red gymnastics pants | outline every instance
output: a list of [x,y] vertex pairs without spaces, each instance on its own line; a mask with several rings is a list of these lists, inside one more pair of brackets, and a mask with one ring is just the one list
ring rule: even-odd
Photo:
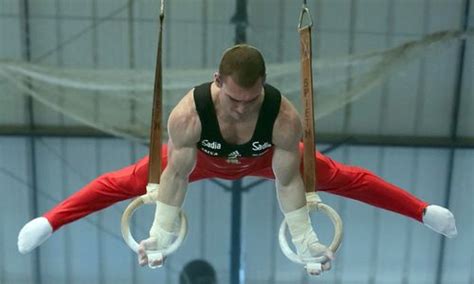
[[[383,180],[367,170],[362,168],[341,164],[318,152],[316,152],[316,159],[318,190],[357,200],[365,203],[410,217],[421,222],[424,208],[428,205],[411,194]],[[56,206],[44,215],[50,222],[54,231],[64,225],[123,200],[145,194],[148,175],[148,156],[143,158],[136,163],[119,170],[103,174]],[[212,157],[198,150],[196,165],[189,178],[190,182],[209,178],[238,179],[246,176],[250,176],[274,179],[271,163],[272,159],[272,150],[259,157],[241,159],[241,164],[230,164],[222,158]],[[162,155],[162,168],[165,168],[167,161],[167,147],[163,144]],[[303,145],[299,144],[302,152]]]

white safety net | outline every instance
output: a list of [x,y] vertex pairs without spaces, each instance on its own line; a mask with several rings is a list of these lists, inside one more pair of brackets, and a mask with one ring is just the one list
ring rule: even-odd
[[[0,61],[0,81],[11,88],[18,89],[18,94],[27,94],[50,108],[87,125],[116,136],[145,142],[148,138],[153,95],[154,75],[152,71],[122,70],[77,69],[54,67],[23,62]],[[474,34],[472,29],[466,32],[454,31],[446,31],[430,34],[418,40],[407,42],[394,48],[360,55],[345,56],[337,58],[323,58],[313,62],[315,93],[317,97],[316,110],[317,119],[326,116],[347,104],[359,98],[416,59],[429,54],[440,53]],[[165,117],[189,89],[198,84],[211,80],[214,69],[181,70],[164,68],[163,101]],[[285,96],[297,105],[300,105],[300,71],[299,61],[279,64],[267,64],[268,82],[277,86]]]

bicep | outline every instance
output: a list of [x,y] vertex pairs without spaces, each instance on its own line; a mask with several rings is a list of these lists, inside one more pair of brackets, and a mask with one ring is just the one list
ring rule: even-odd
[[173,175],[181,177],[187,177],[193,169],[196,162],[197,156],[196,138],[192,135],[193,131],[188,125],[182,125],[185,123],[178,123],[176,124],[170,123],[168,129],[169,133],[168,150],[168,163],[167,168]]
[[167,166],[165,170],[175,175],[182,177],[188,177],[195,165],[197,157],[197,150],[195,146],[186,146],[178,147],[173,145],[171,141],[170,141],[168,149],[168,162]]
[[281,105],[280,112],[274,125],[273,134],[273,141],[275,148],[272,164],[273,169],[277,182],[284,186],[296,181],[298,177],[301,178],[300,169],[300,159],[299,144],[302,133],[302,125],[298,114],[292,105],[284,98]]
[[168,133],[169,137],[168,148],[168,163],[167,167],[173,174],[186,177],[190,174],[194,167],[196,162],[197,152],[196,144],[199,140],[200,136],[200,123],[199,118],[192,106],[193,104],[192,97],[192,93],[188,93],[184,99],[174,108],[170,115],[168,122]]
[[300,173],[300,154],[298,148],[296,147],[293,149],[289,150],[276,147],[273,154],[272,165],[273,170],[277,183],[284,186],[289,184],[293,182],[297,179],[301,178]]

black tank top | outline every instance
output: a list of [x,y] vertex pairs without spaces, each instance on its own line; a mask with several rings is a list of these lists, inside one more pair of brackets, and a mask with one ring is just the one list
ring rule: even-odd
[[202,129],[200,141],[197,144],[197,148],[208,155],[227,158],[229,162],[238,162],[239,157],[257,157],[262,155],[273,147],[272,140],[273,125],[279,112],[281,100],[281,94],[277,89],[267,84],[264,85],[264,98],[259,113],[254,133],[251,139],[247,143],[241,144],[231,144],[226,142],[221,134],[211,94],[211,81],[198,86],[194,90],[194,99],[197,112],[201,121]]

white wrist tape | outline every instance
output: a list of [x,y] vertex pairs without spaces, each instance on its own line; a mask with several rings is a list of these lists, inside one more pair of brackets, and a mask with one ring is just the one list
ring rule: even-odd
[[153,183],[148,183],[146,187],[147,194],[146,194],[141,197],[143,200],[145,204],[153,204],[157,199],[158,194],[159,190],[159,184]]
[[155,201],[156,205],[155,216],[152,226],[150,230],[150,236],[155,237],[163,231],[170,233],[177,232],[177,228],[178,224],[177,223],[179,215],[181,208],[165,204],[159,201]]
[[156,192],[159,190],[159,184],[153,183],[148,183],[146,187],[146,189],[147,193]]
[[157,250],[166,249],[171,246],[171,245],[176,238],[178,234],[178,232],[168,232],[164,230],[158,226],[156,226],[153,230],[153,235],[150,229],[150,237],[154,238],[156,243],[156,247],[152,248]]
[[292,241],[297,251],[298,255],[302,256],[306,256],[308,253],[309,245],[319,241],[317,236],[312,227],[307,206],[306,205],[301,208],[284,214],[290,233],[292,237]]

